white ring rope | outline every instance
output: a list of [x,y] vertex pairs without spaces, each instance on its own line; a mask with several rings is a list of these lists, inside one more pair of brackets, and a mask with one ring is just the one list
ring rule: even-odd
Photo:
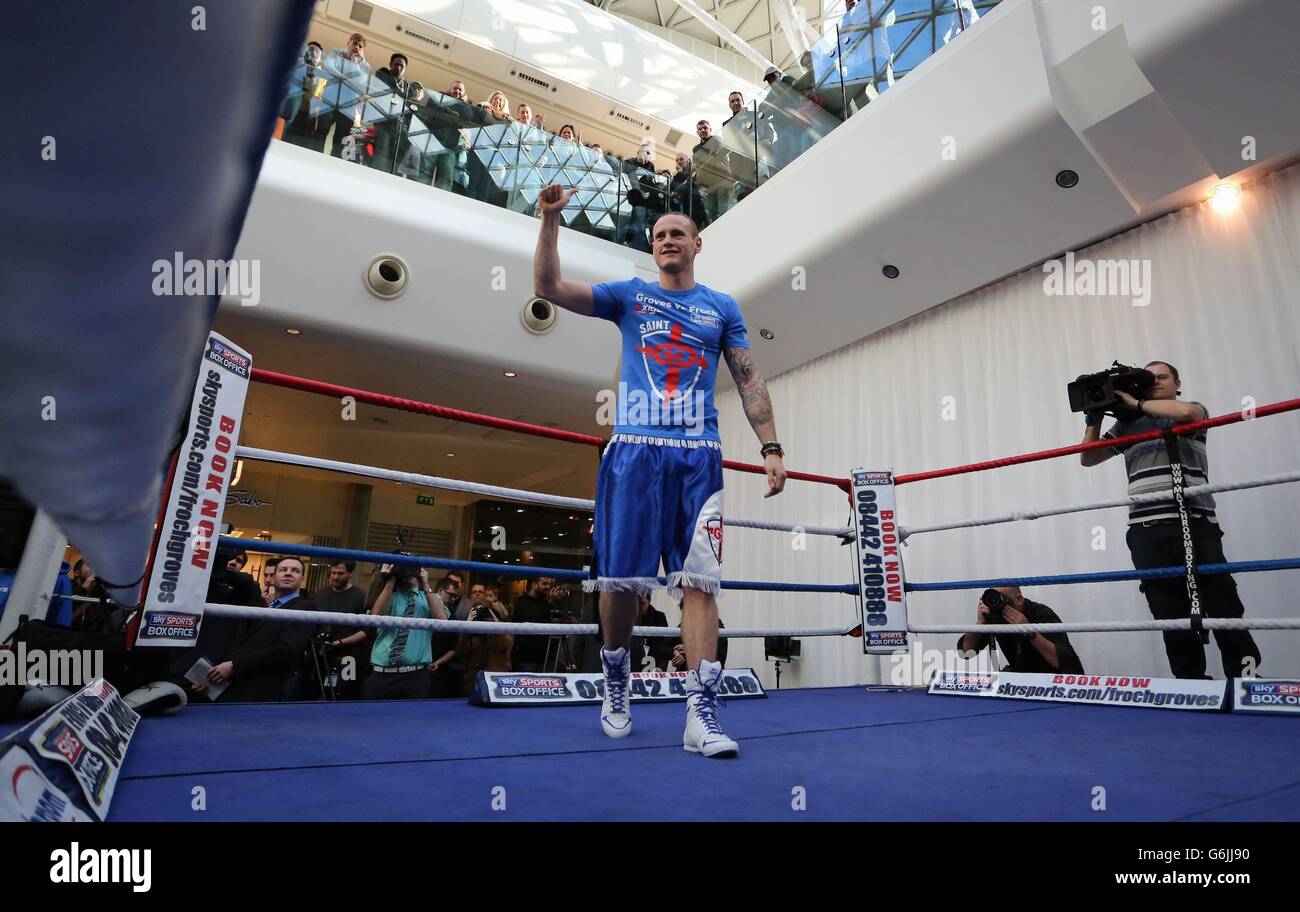
[[[299,610],[295,609],[205,604],[205,615],[312,624],[328,624],[346,627],[405,627],[436,632],[484,635],[505,635],[510,634],[560,636],[597,634],[600,630],[596,624],[567,624],[461,621],[447,621],[428,618],[411,618],[399,616]],[[719,636],[732,638],[778,636],[844,636],[856,628],[855,627],[810,627],[773,630],[730,628],[719,629]],[[633,627],[633,635],[644,637],[680,637],[680,628],[646,627]]]
[[[1159,491],[1110,500],[1037,510],[1018,511],[1001,515],[922,526],[904,526],[898,531],[904,540],[914,534],[962,528],[970,528],[1072,513],[1126,506],[1133,504],[1171,501],[1175,498],[1172,492]],[[1184,496],[1225,492],[1300,481],[1300,470],[1245,481],[1191,486],[1184,489]]]
[[[908,632],[918,634],[933,634],[974,633],[996,635],[1004,634],[1117,632],[1187,630],[1194,629],[1190,618],[1128,621],[1116,620],[1091,622],[972,625],[908,625]],[[1300,629],[1300,618],[1215,618],[1207,617],[1202,619],[1201,626],[1207,629]]]
[[[243,446],[236,447],[237,457],[359,475],[448,490],[565,508],[592,511],[596,508],[593,500],[560,496],[416,473],[406,472]],[[725,525],[730,526],[792,532],[800,531],[814,535],[843,536],[852,532],[852,528],[840,528],[737,519],[725,519]]]
[[730,527],[739,527],[788,532],[802,532],[808,534],[841,537],[853,534],[854,530],[850,527],[839,528],[835,527],[809,526],[793,524],[753,520],[733,519],[725,519],[725,526]]

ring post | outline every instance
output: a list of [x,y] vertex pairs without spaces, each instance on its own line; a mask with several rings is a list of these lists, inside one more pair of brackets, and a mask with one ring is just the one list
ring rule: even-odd
[[893,469],[871,470],[858,467],[851,474],[856,558],[864,654],[884,655],[906,650],[908,645],[904,578],[896,513]]

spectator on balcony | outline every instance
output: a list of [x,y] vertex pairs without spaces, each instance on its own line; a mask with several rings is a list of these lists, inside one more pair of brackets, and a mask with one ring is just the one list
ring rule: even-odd
[[[734,90],[727,99],[732,114],[722,125],[726,146],[746,153],[751,160],[754,154],[755,134],[755,111],[753,106],[745,106],[742,93]],[[760,149],[769,148],[778,138],[770,118],[760,117],[758,121],[757,139]],[[727,133],[729,125],[732,132]]]
[[542,115],[534,115],[530,106],[526,103],[520,103],[517,108],[515,120],[519,125],[522,131],[527,132],[541,131],[541,127]]
[[339,107],[333,112],[333,132],[330,156],[343,158],[344,139],[350,135],[355,127],[361,132],[362,97],[366,94],[370,75],[370,67],[365,58],[366,38],[359,33],[352,33],[345,48],[336,48],[325,57],[324,65],[331,75],[342,83],[337,89],[331,87],[331,93],[338,91]]
[[432,185],[464,195],[470,186],[468,159],[470,143],[466,130],[482,123],[482,111],[469,102],[464,83],[457,79],[440,98],[435,94],[426,107],[428,126],[437,146],[432,147]]
[[660,187],[660,178],[653,171],[653,146],[648,141],[639,147],[636,156],[624,162],[624,171],[627,176],[627,186],[626,197],[632,208],[629,216],[621,227],[619,241],[644,252],[651,252],[649,233],[654,220],[666,210],[666,181]]
[[563,124],[557,136],[557,138],[566,142],[581,144],[580,134],[572,124]]
[[375,148],[371,166],[391,174],[394,170],[399,159],[399,147],[405,134],[404,125],[409,122],[409,114],[406,110],[406,102],[411,86],[404,78],[408,65],[407,56],[401,53],[395,53],[390,56],[389,66],[377,69],[371,84],[371,102],[382,114],[382,119],[375,123]]
[[281,111],[285,124],[281,135],[284,141],[322,152],[334,118],[323,97],[330,77],[322,67],[324,49],[318,42],[310,41],[304,48],[301,61],[295,68],[293,75],[293,87]]
[[504,92],[498,90],[492,93],[487,102],[487,117],[485,121],[487,125],[512,123],[514,119],[509,112],[509,102]]
[[687,214],[696,224],[697,230],[702,229],[710,222],[703,197],[693,175],[691,158],[685,153],[679,152],[676,157],[676,171],[672,176],[670,182],[670,203],[671,211]]

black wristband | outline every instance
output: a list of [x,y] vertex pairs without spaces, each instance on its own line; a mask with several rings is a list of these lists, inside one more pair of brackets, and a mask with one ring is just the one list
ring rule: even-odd
[[759,454],[764,458],[768,455],[775,454],[783,458],[784,454],[783,447],[777,442],[763,443]]

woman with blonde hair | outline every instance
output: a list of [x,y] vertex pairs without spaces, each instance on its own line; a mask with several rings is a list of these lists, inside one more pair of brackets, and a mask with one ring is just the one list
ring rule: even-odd
[[499,90],[492,93],[488,100],[487,114],[499,123],[508,123],[514,120],[509,111],[509,102],[504,92]]

